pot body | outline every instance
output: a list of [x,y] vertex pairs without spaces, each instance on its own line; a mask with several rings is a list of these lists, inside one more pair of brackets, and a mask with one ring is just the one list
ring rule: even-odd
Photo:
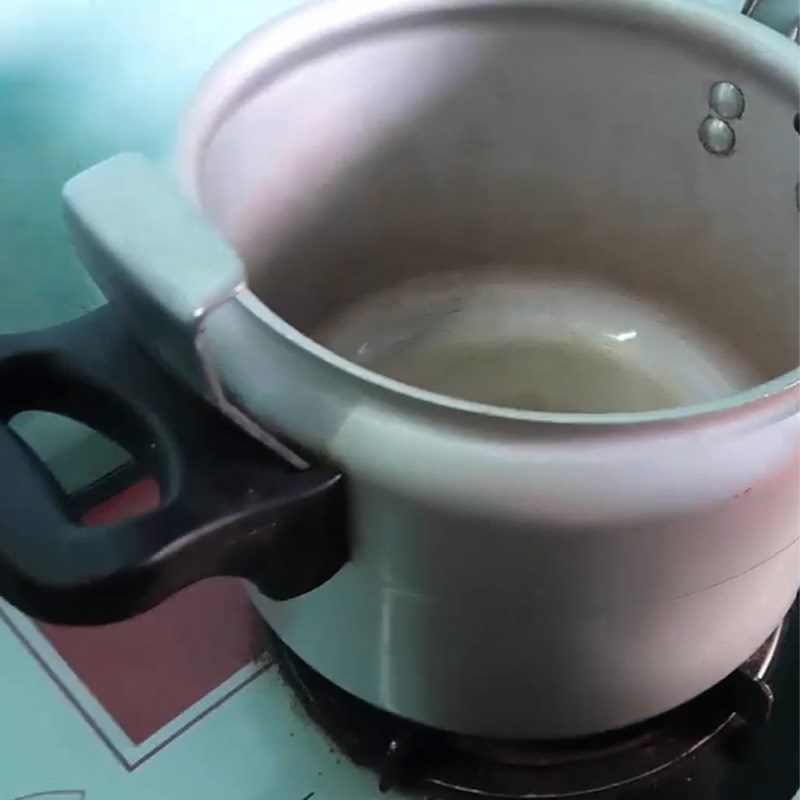
[[[349,397],[348,412],[338,419],[317,398],[341,396],[332,376],[310,360],[294,386],[283,379],[268,392],[286,395],[287,408],[317,420],[317,432],[330,423],[327,442],[314,442],[348,468],[351,492],[351,561],[325,585],[299,598],[279,604],[252,592],[255,603],[275,631],[308,663],[342,687],[380,707],[430,725],[476,735],[545,738],[577,736],[623,726],[664,712],[709,688],[750,656],[776,627],[792,603],[798,587],[798,514],[797,417],[785,406],[671,430],[557,433],[539,430],[522,437],[513,426],[473,418],[425,420],[369,397]],[[254,340],[239,327],[254,324],[245,302],[220,311],[212,324],[239,354],[218,352],[228,382],[247,387],[247,375],[257,375],[265,352],[275,366],[287,358],[285,341],[262,342],[244,366],[239,343]]]
[[[297,599],[275,603],[253,591],[254,601],[275,631],[311,666],[358,697],[410,719],[471,735],[544,738],[578,736],[630,724],[670,709],[707,689],[738,666],[769,636],[793,601],[798,582],[797,408],[796,366],[797,210],[795,205],[797,52],[793,45],[754,23],[686,1],[394,0],[369,10],[350,2],[320,4],[250,36],[212,70],[185,118],[177,153],[179,173],[206,216],[243,258],[248,281],[202,305],[202,362],[169,341],[190,334],[173,323],[156,342],[150,320],[162,314],[157,290],[134,293],[116,278],[122,256],[92,270],[109,296],[171,366],[249,427],[276,430],[345,468],[350,484],[351,561],[325,585]],[[446,398],[387,379],[332,353],[312,335],[323,314],[372,290],[438,269],[527,262],[536,260],[608,278],[632,292],[663,298],[745,354],[760,378],[734,398],[639,414],[535,414]],[[744,97],[746,112],[722,117],[709,105],[712,85],[731,81]],[[731,152],[715,156],[703,146],[702,122],[710,116],[735,138]]]

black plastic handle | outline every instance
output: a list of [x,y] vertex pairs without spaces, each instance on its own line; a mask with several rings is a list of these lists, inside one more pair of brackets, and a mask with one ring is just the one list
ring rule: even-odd
[[[108,305],[73,322],[40,331],[0,336],[0,595],[25,612],[48,621],[70,624],[99,624],[127,618],[153,606],[180,589],[203,578],[223,574],[248,578],[273,599],[288,599],[314,589],[337,572],[347,559],[345,489],[341,473],[322,466],[298,472],[231,424],[202,399],[180,386],[142,349]],[[81,421],[125,447],[160,482],[162,505],[145,515],[116,524],[86,527],[70,516],[66,495],[40,460],[6,424],[17,412],[33,409],[59,413]]]

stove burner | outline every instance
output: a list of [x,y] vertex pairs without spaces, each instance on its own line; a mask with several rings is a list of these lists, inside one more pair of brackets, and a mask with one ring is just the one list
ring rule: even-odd
[[[377,770],[381,791],[395,787],[420,792],[426,800],[524,800],[566,798],[594,800],[649,800],[660,797],[713,798],[724,765],[746,756],[753,734],[769,719],[773,695],[766,681],[786,628],[785,622],[740,669],[698,698],[658,718],[618,731],[567,741],[550,742],[498,740],[454,734],[420,725],[376,708],[351,695],[317,673],[274,636],[274,651],[284,679],[295,690],[307,712],[354,763]],[[691,775],[685,768],[680,789],[663,786],[666,795],[656,790],[678,765],[691,768],[702,750],[704,769]]]

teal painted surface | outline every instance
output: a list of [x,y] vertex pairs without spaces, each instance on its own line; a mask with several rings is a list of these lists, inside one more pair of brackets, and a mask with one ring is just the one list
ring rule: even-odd
[[800,16],[800,4],[795,0],[760,0],[752,14],[752,18],[770,27],[783,34],[788,35],[792,28],[797,23]]
[[29,444],[49,466],[51,471],[63,487],[69,492],[83,488],[98,478],[129,462],[130,458],[127,452],[80,423],[47,412],[27,411],[22,413],[12,421],[12,426]]
[[[157,158],[168,154],[177,118],[197,81],[214,59],[249,30],[295,5],[289,0],[240,0],[221,4],[208,0],[5,0],[0,3],[0,333],[34,328],[72,319],[104,301],[70,249],[60,207],[61,185],[77,172],[117,152],[135,149]],[[28,418],[20,428],[68,489],[76,488],[117,467],[126,458],[119,450],[82,427],[49,418]]]

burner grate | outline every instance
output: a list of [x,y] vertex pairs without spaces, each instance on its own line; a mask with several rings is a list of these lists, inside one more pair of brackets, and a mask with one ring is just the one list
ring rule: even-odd
[[[726,763],[745,757],[755,733],[769,718],[773,700],[767,680],[784,634],[784,623],[740,669],[700,697],[671,712],[623,730],[573,740],[554,742],[499,740],[453,734],[414,723],[378,709],[342,690],[309,667],[275,636],[274,651],[285,680],[293,688],[308,713],[353,762],[376,770],[381,791],[396,787],[417,792],[427,800],[532,800],[566,798],[580,800],[655,800],[660,797],[711,798]],[[684,766],[680,795],[676,795],[674,786],[661,786],[677,765]],[[689,770],[701,755],[705,766],[700,772]]]

